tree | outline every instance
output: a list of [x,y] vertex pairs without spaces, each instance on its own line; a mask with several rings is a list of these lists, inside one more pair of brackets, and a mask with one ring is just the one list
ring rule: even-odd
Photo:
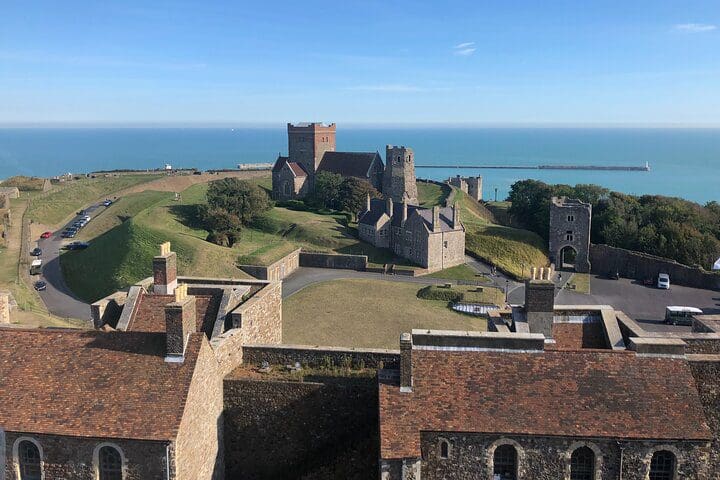
[[227,178],[211,182],[207,192],[207,199],[210,211],[221,210],[225,211],[227,214],[236,216],[242,225],[248,225],[255,218],[259,216],[271,208],[271,203],[266,191],[254,184],[235,178]]
[[369,182],[353,177],[348,177],[343,180],[340,189],[340,196],[343,210],[351,213],[355,217],[359,212],[365,208],[366,199],[369,194],[371,198],[381,198],[380,194]]
[[326,208],[336,210],[342,209],[341,195],[340,191],[343,180],[342,176],[334,173],[322,171],[316,174],[314,181],[314,187],[313,191],[308,198],[308,203],[312,206],[318,208]]

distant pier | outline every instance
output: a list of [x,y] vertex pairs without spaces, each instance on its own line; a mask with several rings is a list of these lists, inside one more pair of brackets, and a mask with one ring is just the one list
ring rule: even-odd
[[594,165],[501,165],[416,165],[416,168],[432,168],[455,169],[501,169],[524,170],[581,170],[604,171],[631,171],[650,172],[650,167],[647,161],[643,166],[616,166]]

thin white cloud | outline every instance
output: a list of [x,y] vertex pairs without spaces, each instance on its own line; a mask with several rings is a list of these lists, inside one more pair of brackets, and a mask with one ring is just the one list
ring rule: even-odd
[[475,42],[464,42],[454,46],[452,50],[454,55],[459,56],[469,56],[473,54],[476,50],[475,46]]
[[684,24],[676,24],[674,27],[675,30],[688,33],[701,33],[708,32],[716,30],[718,26],[713,24],[691,23],[686,23]]

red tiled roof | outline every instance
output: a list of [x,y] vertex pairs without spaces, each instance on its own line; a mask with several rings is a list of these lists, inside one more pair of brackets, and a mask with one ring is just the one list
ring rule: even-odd
[[468,352],[413,350],[413,392],[401,394],[397,385],[381,382],[379,395],[380,409],[381,458],[420,457],[420,431],[489,433],[502,434],[668,440],[674,439],[709,440],[711,436],[687,361],[673,358],[640,357],[628,352],[572,351],[547,351],[541,353]]
[[154,333],[0,328],[0,426],[7,431],[87,437],[122,438],[148,440],[171,440],[176,437],[197,358],[203,341],[202,335],[194,334],[190,336],[183,363],[165,362],[165,334]]
[[302,164],[295,162],[288,162],[288,165],[292,172],[295,176],[307,176],[307,173],[303,167]]
[[[174,295],[142,294],[138,301],[136,312],[129,323],[128,331],[151,332],[156,332],[160,333],[165,332],[165,305],[174,302]],[[207,295],[195,295],[196,299],[196,331],[205,333],[209,338],[212,332],[214,324],[218,311],[220,303],[220,298],[215,296]]]

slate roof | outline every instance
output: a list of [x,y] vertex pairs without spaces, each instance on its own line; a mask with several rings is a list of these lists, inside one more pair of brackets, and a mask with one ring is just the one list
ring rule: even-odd
[[385,200],[379,199],[371,199],[371,207],[369,212],[362,212],[358,220],[358,224],[372,225],[376,225],[378,221],[386,211],[386,204]]
[[286,156],[278,156],[278,157],[272,169],[273,172],[277,172],[281,170],[284,164],[288,161],[288,157]]
[[0,426],[7,431],[69,436],[150,440],[175,440],[182,417],[189,387],[202,342],[202,335],[194,333],[190,336],[183,363],[164,362],[165,335],[160,333],[134,332],[111,332],[57,329],[26,329],[0,328]]
[[546,351],[542,353],[435,351],[414,349],[413,354],[413,392],[400,394],[398,384],[382,381],[379,388],[381,455],[384,459],[420,457],[420,431],[604,438],[707,441],[712,438],[688,363],[683,359],[636,356],[634,352],[570,351]]
[[319,165],[316,171],[324,171],[352,177],[369,178],[368,173],[374,160],[382,161],[376,152],[345,152],[329,151],[325,152]]
[[[135,313],[131,319],[128,326],[128,331],[165,333],[165,305],[174,301],[174,295],[142,294],[138,300],[138,304]],[[210,295],[195,295],[196,299],[196,331],[205,333],[208,338],[211,338],[213,328],[218,313],[221,300],[219,295],[214,296]]]

